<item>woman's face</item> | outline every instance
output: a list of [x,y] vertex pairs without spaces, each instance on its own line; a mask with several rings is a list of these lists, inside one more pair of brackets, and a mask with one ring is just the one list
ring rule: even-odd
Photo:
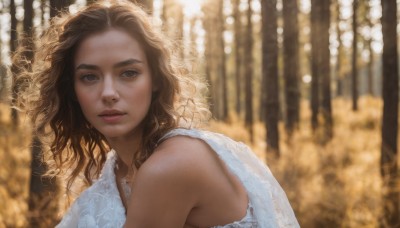
[[138,41],[127,33],[121,30],[114,29],[110,29],[103,32],[90,35],[81,42],[74,57],[74,87],[77,98],[84,115],[90,123],[94,127],[108,139],[117,138],[128,138],[132,137],[138,127],[145,117],[149,109],[153,90],[151,73],[147,61],[145,53]]

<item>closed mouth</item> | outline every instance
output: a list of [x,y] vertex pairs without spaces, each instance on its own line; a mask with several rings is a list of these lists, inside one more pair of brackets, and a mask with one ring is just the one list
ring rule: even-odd
[[120,111],[114,110],[106,110],[99,114],[100,117],[115,116],[120,116],[126,114],[126,113]]

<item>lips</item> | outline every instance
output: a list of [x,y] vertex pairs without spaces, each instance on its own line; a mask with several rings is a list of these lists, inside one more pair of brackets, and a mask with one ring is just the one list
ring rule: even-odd
[[118,110],[106,110],[102,112],[101,112],[98,116],[106,122],[111,123],[118,122],[126,113],[123,112]]
[[120,115],[124,115],[125,113],[121,111],[115,110],[106,110],[102,112],[98,115],[101,116],[109,116]]

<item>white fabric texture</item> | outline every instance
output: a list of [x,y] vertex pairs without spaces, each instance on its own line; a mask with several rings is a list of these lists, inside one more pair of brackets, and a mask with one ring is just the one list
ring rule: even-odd
[[64,216],[61,222],[55,227],[60,228],[72,228],[76,227],[83,228],[110,228],[123,227],[126,219],[125,214],[125,210],[117,188],[114,170],[117,156],[114,150],[113,150],[108,153],[107,160],[102,170],[100,178],[92,185],[80,194],[80,195],[74,202],[69,210]]
[[250,202],[249,202],[246,213],[245,217],[240,220],[241,221],[236,221],[232,223],[226,225],[220,226],[215,226],[211,228],[253,228],[260,227],[258,224],[257,220],[255,217],[254,213],[254,209]]
[[176,129],[163,136],[166,138],[178,135],[184,135],[200,139],[207,143],[217,154],[221,160],[225,163],[229,170],[237,176],[244,186],[248,194],[249,199],[254,209],[254,213],[258,223],[258,227],[267,228],[300,227],[288,200],[286,195],[281,187],[272,174],[268,167],[258,159],[248,146],[240,142],[237,142],[221,134],[206,131],[181,129]]
[[[221,134],[199,130],[191,129],[175,129],[166,134],[160,141],[164,140],[173,136],[182,135],[200,139],[209,145],[226,165],[231,172],[237,176],[244,186],[248,194],[250,207],[246,216],[242,220],[223,226],[216,226],[219,228],[241,228],[254,227],[267,228],[300,227],[296,219],[285,193],[271,173],[268,167],[257,158],[248,146],[242,143],[233,140]],[[56,228],[66,228],[77,227],[82,228],[91,227],[123,227],[125,220],[125,209],[122,203],[116,184],[114,169],[116,161],[116,153],[112,150],[109,154],[99,179],[91,186],[82,193],[73,204]]]

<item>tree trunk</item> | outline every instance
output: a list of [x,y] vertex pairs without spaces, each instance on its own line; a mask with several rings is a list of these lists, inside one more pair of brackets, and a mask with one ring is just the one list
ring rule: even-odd
[[[161,18],[163,25],[163,30],[168,37],[172,37],[176,40],[175,43],[176,47],[179,52],[180,55],[183,59],[182,45],[181,41],[183,37],[183,22],[184,18],[183,9],[181,5],[173,0],[163,0],[162,10],[161,14]],[[210,18],[209,15],[205,15],[205,17]]]
[[196,72],[197,70],[197,66],[201,63],[198,63],[198,59],[199,55],[197,47],[197,37],[198,39],[196,28],[196,24],[198,21],[198,17],[192,17],[190,20],[190,35],[189,33],[190,41],[190,60],[192,67],[192,71]]
[[[31,227],[40,227],[40,220],[43,220],[42,213],[40,206],[41,202],[41,197],[43,193],[43,184],[41,178],[44,173],[43,167],[41,164],[41,153],[40,142],[37,137],[33,134],[31,169],[30,185],[29,194],[29,211],[31,215],[29,222]],[[29,61],[33,61],[33,44],[31,40],[33,36],[32,25],[34,12],[33,11],[33,0],[24,0],[24,12],[23,27],[24,33],[23,42],[24,48],[23,57]],[[32,67],[23,63],[25,69],[29,69]],[[20,63],[16,63],[20,65]]]
[[322,115],[324,119],[324,131],[325,135],[324,140],[330,140],[333,136],[333,121],[332,116],[331,95],[330,58],[329,39],[330,17],[330,0],[321,1],[321,19],[320,36],[319,34],[320,41],[320,45],[319,49],[321,61],[320,68],[320,75],[322,78],[322,96],[321,109]]
[[311,62],[312,79],[311,86],[311,108],[312,112],[311,121],[313,131],[315,131],[319,125],[318,120],[320,99],[319,96],[319,86],[320,82],[319,67],[320,62],[319,49],[320,22],[321,0],[311,0],[311,40],[312,50],[311,57],[312,55]]
[[219,106],[217,93],[218,83],[216,83],[215,75],[216,69],[216,62],[217,60],[215,52],[215,45],[216,37],[215,29],[216,31],[215,22],[215,2],[208,0],[203,6],[202,10],[204,13],[204,15],[202,23],[206,33],[205,36],[205,56],[206,74],[206,78],[209,85],[209,89],[210,93],[209,100],[210,109],[212,114],[214,118],[219,118]]
[[[11,18],[10,39],[10,48],[11,56],[16,51],[17,45],[17,28],[16,9],[15,0],[10,0],[10,14]],[[18,74],[17,73],[17,65],[16,67],[14,63],[11,67],[11,71],[13,76],[12,79],[12,103],[11,101],[12,106],[15,105],[17,97],[18,90],[18,86],[16,85],[16,81],[14,75]],[[13,107],[11,110],[11,116],[12,122],[14,127],[17,127],[19,123],[18,114],[17,110]]]
[[381,0],[382,8],[382,17],[383,49],[382,60],[383,88],[382,92],[383,100],[382,133],[381,158],[381,173],[384,185],[383,192],[383,222],[382,227],[386,225],[386,227],[399,227],[400,223],[399,218],[399,197],[397,179],[398,166],[397,161],[397,147],[398,125],[399,80],[398,77],[399,72],[398,65],[397,36],[396,28],[397,26],[397,7],[396,0]]
[[33,0],[24,0],[24,17],[23,22],[24,38],[24,42],[25,48],[24,57],[29,61],[33,61],[33,52],[34,46],[32,42],[32,38],[34,37],[33,32],[33,20],[34,16],[33,5]]
[[[368,71],[368,94],[372,96],[374,95],[374,91],[373,86],[374,85],[373,81],[374,69],[374,52],[372,48],[373,37],[371,33],[370,36],[367,42],[369,52]],[[371,15],[371,10],[372,10],[369,4],[369,2],[366,2],[367,6],[368,17],[367,18],[368,27],[371,29],[373,28],[372,20]]]
[[[242,30],[241,13],[239,9],[240,0],[233,0],[232,4],[233,6],[234,28],[234,32],[235,54],[235,95],[236,93],[235,102],[235,110],[238,117],[240,117],[240,116],[242,109],[241,101],[242,99],[242,60],[243,51],[242,42]],[[261,110],[262,106],[260,106]]]
[[40,16],[41,28],[44,29],[45,27],[45,22],[46,24],[45,18],[45,14],[46,0],[40,0]]
[[287,116],[286,125],[286,129],[290,138],[294,129],[299,121],[299,110],[300,94],[298,81],[299,79],[299,36],[298,21],[297,17],[298,15],[298,11],[297,0],[283,0],[283,10],[284,28],[283,33],[284,41],[283,39],[284,51],[284,74],[285,84],[286,118]]
[[372,96],[374,96],[374,82],[373,78],[374,74],[374,52],[372,48],[372,35],[367,42],[368,42],[369,55],[368,66],[368,94]]
[[265,102],[266,112],[265,114],[267,151],[271,156],[279,157],[279,133],[278,129],[279,113],[279,94],[278,71],[277,64],[278,66],[278,54],[277,31],[277,7],[276,9],[277,1],[275,0],[262,0],[261,4],[262,20],[262,74],[265,79],[262,87],[266,92],[266,98]]
[[11,19],[10,38],[10,50],[13,54],[15,52],[17,45],[17,28],[16,9],[15,0],[10,0],[10,13]]
[[61,12],[68,11],[68,8],[71,2],[71,0],[50,0],[50,17],[52,18],[56,16],[57,16],[57,14]]
[[[43,162],[42,158],[43,156],[42,145],[38,137],[33,133],[31,157],[32,158],[31,165],[30,191],[29,200],[29,209],[31,216],[29,220],[30,224],[30,227],[47,227],[54,226],[58,221],[57,210],[58,212],[57,193],[57,186],[56,179],[51,179],[44,176],[47,168]],[[61,1],[50,0],[50,13],[51,17],[56,16],[61,11],[68,11],[68,9],[70,2],[65,0]],[[32,28],[33,16],[32,0],[25,0],[25,5],[24,30]],[[33,58],[33,51],[26,56],[28,58]],[[31,31],[25,33],[33,36],[33,32]],[[28,44],[31,45],[30,50],[34,50],[33,44]]]
[[181,4],[176,4],[175,7],[177,12],[176,13],[176,18],[177,22],[176,27],[176,40],[178,44],[179,55],[180,55],[181,60],[184,60],[185,56],[184,51],[183,38],[184,40],[184,17],[183,8]]
[[3,97],[4,98],[6,91],[5,92],[6,84],[7,68],[2,62],[0,59],[0,100],[1,102]]
[[57,214],[58,208],[57,197],[55,197],[57,187],[55,179],[51,180],[49,178],[45,178],[43,175],[46,171],[46,167],[43,163],[42,156],[42,145],[40,141],[37,136],[33,135],[33,138],[31,152],[32,154],[31,159],[31,172],[29,192],[29,208],[30,216],[29,221],[30,227],[45,227],[54,226],[57,221]]
[[223,33],[224,26],[223,25],[224,21],[222,13],[222,1],[213,1],[209,0],[204,6],[205,17],[207,24],[206,23],[205,28],[207,36],[208,57],[205,58],[208,63],[210,72],[210,84],[212,84],[212,89],[211,94],[213,101],[212,111],[216,119],[222,120],[226,120],[226,116],[224,114],[224,104],[224,90],[226,78],[226,72]]
[[210,34],[206,33],[205,52],[205,58],[206,60],[205,65],[205,69],[206,79],[208,83],[209,91],[210,95],[208,98],[208,103],[210,107],[210,110],[213,116],[217,115],[216,114],[216,110],[213,93],[215,92],[214,87],[211,76],[212,72],[212,61],[210,60],[212,55],[211,53],[211,49],[209,39],[210,41],[209,35]]
[[223,121],[227,121],[228,117],[228,91],[226,67],[225,43],[224,38],[225,23],[225,19],[223,11],[224,6],[223,1],[217,1],[218,3],[218,31],[219,37],[218,35],[219,59],[219,72],[218,74],[221,79],[220,88],[221,94],[221,118]]
[[252,38],[253,30],[251,18],[253,13],[251,4],[252,0],[248,0],[247,21],[245,40],[245,59],[247,60],[245,68],[246,81],[245,84],[245,124],[250,136],[250,140],[253,144],[254,140],[253,117],[253,101],[252,103],[253,95],[252,87],[253,77],[253,36]]
[[170,7],[170,0],[163,0],[162,8],[160,18],[161,16],[162,25],[164,33],[166,30],[167,32],[168,26],[168,21],[167,23],[168,14],[167,16],[168,12],[168,8]]
[[343,96],[343,83],[344,77],[343,77],[341,65],[343,60],[343,47],[342,36],[342,32],[340,28],[341,19],[340,15],[341,9],[340,4],[340,0],[336,0],[336,29],[338,42],[338,46],[337,50],[338,54],[337,53],[336,70],[336,83],[337,87],[336,94],[338,96]]
[[[1,103],[3,96],[4,98],[5,87],[6,89],[6,83],[7,69],[3,63],[3,57],[1,51],[0,53],[0,101]],[[0,9],[0,15],[3,15],[4,12],[2,7],[2,9]],[[2,44],[3,44],[1,40],[0,41],[0,50],[2,50]],[[4,2],[2,1],[0,1],[0,4],[3,5],[4,5]],[[1,27],[2,25],[0,22],[0,30],[1,32]]]
[[353,0],[353,19],[352,23],[353,31],[353,41],[352,62],[352,107],[353,111],[357,111],[358,109],[358,73],[357,62],[358,58],[357,47],[358,34],[357,30],[358,24],[357,20],[358,2],[360,0]]

